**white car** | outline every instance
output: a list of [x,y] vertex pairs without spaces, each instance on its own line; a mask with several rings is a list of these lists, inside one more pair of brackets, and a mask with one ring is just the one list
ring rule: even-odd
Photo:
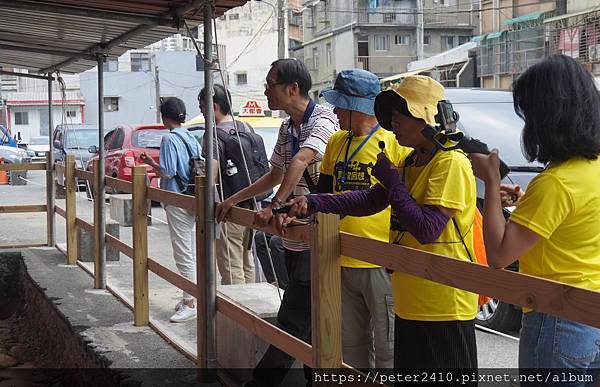
[[50,151],[49,141],[49,137],[34,137],[30,140],[28,148],[35,153],[35,157],[39,158],[41,157],[45,157],[46,153]]

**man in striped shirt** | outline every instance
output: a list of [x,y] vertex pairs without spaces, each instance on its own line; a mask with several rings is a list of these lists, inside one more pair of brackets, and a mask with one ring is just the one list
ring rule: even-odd
[[[277,185],[281,184],[270,205],[255,214],[255,224],[266,226],[273,218],[272,209],[280,207],[291,197],[301,196],[315,190],[321,160],[330,136],[339,128],[338,119],[332,110],[317,104],[309,98],[308,93],[312,85],[310,74],[303,62],[293,59],[279,59],[272,64],[266,78],[265,92],[270,110],[283,110],[290,116],[283,121],[271,159],[271,171],[252,184],[219,204],[216,209],[216,217],[219,222],[223,222],[232,206],[269,190]],[[310,342],[311,314],[310,258],[309,245],[283,238],[286,265],[289,278],[289,282],[283,298],[277,318],[278,326],[289,333],[305,341]],[[254,380],[247,385],[253,386],[278,386],[284,378],[294,359],[274,346],[270,346],[254,373]]]

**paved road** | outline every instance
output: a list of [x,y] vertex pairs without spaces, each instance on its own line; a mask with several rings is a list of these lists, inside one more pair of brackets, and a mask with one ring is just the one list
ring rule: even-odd
[[[150,274],[150,294],[151,316],[164,326],[183,345],[195,352],[195,323],[171,324],[167,321],[179,296],[179,292],[163,280]],[[34,214],[0,214],[0,243],[45,243],[46,227],[46,213],[36,213]],[[513,338],[508,338],[485,332],[477,331],[479,366],[483,368],[515,368],[517,364],[518,341]],[[29,174],[27,186],[16,186],[0,185],[0,205],[22,204],[45,204],[45,179],[44,172],[34,171]],[[172,253],[164,211],[159,207],[152,207],[153,224],[149,228],[149,256],[176,272],[172,257]],[[120,262],[108,263],[108,284],[116,288],[131,300],[133,299],[131,262],[128,257],[121,254]],[[78,193],[77,202],[77,212],[79,217],[91,222],[93,218],[92,203],[85,198],[85,193]],[[57,243],[65,243],[65,223],[63,217],[57,216]],[[120,227],[120,239],[131,245],[131,227]],[[57,205],[64,207],[64,200],[57,200]],[[110,213],[109,206],[106,214]]]

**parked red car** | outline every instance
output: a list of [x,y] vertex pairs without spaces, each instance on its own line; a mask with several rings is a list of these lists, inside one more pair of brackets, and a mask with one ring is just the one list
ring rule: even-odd
[[[150,156],[157,162],[159,162],[159,150],[162,137],[170,131],[160,124],[152,125],[122,125],[115,128],[105,135],[104,139],[105,153],[105,175],[128,181],[132,181],[132,168],[135,166],[146,165],[151,187],[158,187],[159,178],[150,166],[141,161],[140,156],[143,152]],[[92,161],[98,159],[97,149],[93,145],[89,151],[96,154],[90,158],[87,168],[90,172],[92,169]]]

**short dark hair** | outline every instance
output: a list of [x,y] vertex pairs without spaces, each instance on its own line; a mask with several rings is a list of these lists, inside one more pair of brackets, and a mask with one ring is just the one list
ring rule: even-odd
[[[232,114],[232,110],[230,105],[231,97],[230,92],[224,86],[216,83],[213,87],[214,92],[213,97],[213,103],[218,105],[220,109],[222,114]],[[198,96],[198,100],[205,97],[205,88],[202,88]]]
[[181,99],[174,97],[170,97],[163,100],[160,107],[160,111],[162,116],[166,118],[169,118],[176,122],[181,123],[185,122],[186,114],[186,108],[184,103]]
[[596,88],[594,80],[589,72],[572,58],[562,55],[553,55],[530,67],[513,83],[513,96],[515,112],[525,121],[522,137],[523,154],[530,161],[536,160],[544,164],[554,161],[564,161],[577,156],[595,160],[600,152],[600,94]]
[[302,61],[292,58],[285,59],[278,59],[270,65],[276,69],[277,78],[277,82],[288,84],[297,83],[300,91],[301,95],[308,98],[309,96],[309,91],[312,86],[312,79],[307,67]]

